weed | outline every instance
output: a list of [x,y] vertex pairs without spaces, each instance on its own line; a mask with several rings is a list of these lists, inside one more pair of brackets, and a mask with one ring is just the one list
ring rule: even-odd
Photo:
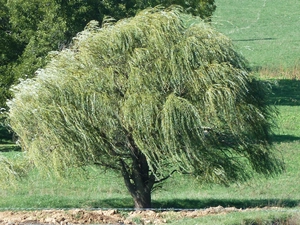
[[141,218],[142,217],[136,216],[138,217],[133,217],[132,220],[133,223],[136,224],[143,224],[143,222]]

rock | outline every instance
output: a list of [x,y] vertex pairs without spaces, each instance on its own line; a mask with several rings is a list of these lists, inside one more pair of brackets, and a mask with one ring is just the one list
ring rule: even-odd
[[48,217],[44,219],[44,222],[47,223],[55,224],[56,222],[54,218]]
[[107,216],[111,216],[117,213],[117,210],[106,210],[108,211],[103,211],[103,215]]

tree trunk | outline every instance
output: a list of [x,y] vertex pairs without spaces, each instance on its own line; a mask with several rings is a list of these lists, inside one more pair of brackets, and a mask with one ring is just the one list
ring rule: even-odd
[[135,209],[144,209],[151,208],[151,192],[155,182],[155,178],[149,169],[149,165],[145,156],[139,149],[135,144],[131,136],[128,136],[130,147],[132,154],[131,158],[132,160],[129,166],[124,160],[120,160],[121,165],[122,169],[122,173],[124,180],[126,186],[128,190],[133,198],[135,205]]
[[135,209],[147,209],[151,208],[151,190],[149,191],[148,189],[147,191],[143,190],[139,191],[137,190],[133,197],[135,206]]
[[133,198],[135,206],[135,209],[144,209],[151,208],[151,192],[155,182],[155,178],[151,172],[149,171],[149,167],[144,155],[141,156],[134,160],[132,167],[129,170],[128,167],[123,160],[122,165],[122,174],[127,188]]

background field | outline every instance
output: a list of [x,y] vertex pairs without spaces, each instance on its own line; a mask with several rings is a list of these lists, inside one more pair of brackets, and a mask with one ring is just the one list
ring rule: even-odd
[[[224,207],[233,206],[238,208],[276,206],[285,207],[285,211],[252,213],[239,213],[189,220],[180,220],[175,224],[255,224],[269,224],[258,221],[278,221],[293,215],[293,220],[300,220],[299,208],[300,204],[300,187],[299,183],[300,173],[300,57],[300,0],[294,0],[285,1],[279,0],[217,0],[217,9],[213,19],[213,24],[217,29],[231,38],[236,47],[249,61],[250,66],[257,71],[261,79],[270,79],[274,84],[273,90],[274,94],[270,97],[270,104],[276,104],[280,113],[277,119],[278,127],[273,135],[274,147],[280,151],[286,163],[286,170],[283,174],[267,179],[257,176],[246,183],[234,184],[228,188],[215,185],[210,186],[202,184],[189,178],[176,175],[167,181],[162,188],[153,193],[154,207],[169,208],[203,208],[220,205]],[[72,208],[76,207],[91,208],[100,207],[133,208],[133,203],[123,184],[122,178],[115,174],[108,171],[105,173],[90,167],[89,179],[64,180],[58,181],[42,178],[34,171],[27,179],[22,181],[14,187],[6,188],[0,188],[0,208]],[[11,157],[18,157],[21,153],[12,145],[7,145],[3,129],[0,133],[0,154]]]
[[216,0],[217,8],[213,21],[217,29],[232,39],[239,50],[250,62],[252,67],[270,67],[274,68],[283,67],[290,67],[299,62],[300,44],[300,13],[299,15],[300,4],[300,0],[290,0],[286,1],[276,0]]

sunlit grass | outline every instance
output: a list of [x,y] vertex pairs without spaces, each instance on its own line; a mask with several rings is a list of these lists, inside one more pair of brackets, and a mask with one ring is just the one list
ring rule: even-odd
[[106,173],[95,168],[88,168],[89,172],[85,174],[89,177],[75,176],[62,179],[55,179],[43,176],[34,170],[24,179],[20,181],[15,185],[4,189],[0,189],[0,208],[14,209],[25,208],[23,209],[34,208],[99,208],[130,207],[133,203],[123,184],[121,177],[114,173],[110,172]]
[[291,67],[299,61],[300,43],[300,29],[299,16],[300,0],[291,0],[283,2],[280,0],[274,0],[270,1],[258,0],[249,1],[245,0],[216,0],[217,9],[213,16],[213,24],[217,29],[232,39],[234,44],[250,63],[251,67],[261,68],[262,67],[268,68]]
[[173,225],[177,224],[183,225],[194,224],[209,225],[213,224],[222,225],[280,225],[286,225],[291,224],[297,225],[299,220],[299,213],[286,212],[282,211],[267,211],[254,211],[238,212],[226,214],[210,215],[197,218],[187,218],[172,222]]

